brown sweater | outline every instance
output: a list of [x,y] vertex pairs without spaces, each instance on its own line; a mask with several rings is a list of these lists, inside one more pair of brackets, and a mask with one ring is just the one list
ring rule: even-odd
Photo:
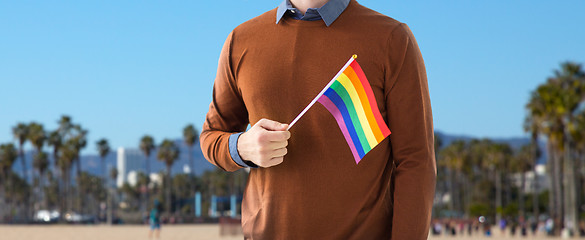
[[415,39],[406,25],[367,8],[352,0],[346,9],[331,26],[326,27],[323,21],[304,21],[284,18],[276,25],[276,8],[238,26],[228,37],[221,53],[213,91],[213,98],[201,135],[201,146],[206,157],[213,164],[227,171],[233,171],[242,168],[231,159],[227,140],[232,133],[245,131],[248,124],[253,124],[262,118],[288,123],[312,100],[354,53],[358,55],[358,61],[372,86],[379,108],[390,129],[392,134],[373,149],[356,165],[351,152],[332,115],[321,104],[315,104],[291,130],[288,151],[283,163],[274,167],[254,169],[250,171],[242,205],[242,224],[245,238],[253,239],[427,239],[434,193],[436,170],[434,156],[432,115],[424,63]]

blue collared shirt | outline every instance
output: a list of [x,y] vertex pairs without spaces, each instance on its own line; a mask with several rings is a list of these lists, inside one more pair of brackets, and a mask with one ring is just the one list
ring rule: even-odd
[[312,21],[321,20],[321,19],[325,22],[326,26],[330,26],[340,15],[344,11],[348,5],[350,0],[332,0],[328,1],[325,5],[319,8],[308,8],[304,16],[299,10],[293,7],[289,0],[283,0],[278,7],[276,15],[276,23],[278,24],[281,19],[286,15],[298,20],[305,20]]
[[[278,24],[283,17],[287,16],[294,19],[312,21],[323,20],[328,28],[334,21],[335,21],[346,8],[348,5],[350,0],[331,0],[320,8],[309,8],[304,15],[297,9],[293,7],[289,0],[283,0],[281,4],[278,7],[276,17],[276,24]],[[242,159],[237,149],[237,142],[242,132],[230,135],[228,145],[231,156],[235,163],[243,167],[255,168],[259,167],[253,163]]]

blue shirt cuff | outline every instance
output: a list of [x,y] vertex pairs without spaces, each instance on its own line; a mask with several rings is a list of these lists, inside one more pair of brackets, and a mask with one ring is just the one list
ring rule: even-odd
[[238,150],[237,149],[237,142],[239,138],[239,136],[244,132],[239,132],[241,133],[237,133],[230,135],[228,144],[231,157],[234,162],[239,165],[243,167],[254,168],[258,168],[258,166],[252,162],[243,160],[239,154]]

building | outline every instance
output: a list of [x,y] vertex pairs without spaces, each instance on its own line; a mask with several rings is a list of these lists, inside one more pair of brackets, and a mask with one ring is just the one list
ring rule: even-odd
[[[173,165],[171,171],[171,175],[194,173],[195,175],[199,175],[208,170],[214,170],[217,168],[205,160],[197,142],[193,149],[188,148],[180,138],[174,142],[180,149],[180,153],[178,158]],[[125,183],[129,183],[129,173],[133,171],[136,172],[146,172],[146,161],[145,156],[140,149],[120,147],[117,151],[116,165],[118,172],[118,176],[116,180],[116,186],[121,187]],[[160,175],[161,171],[166,171],[165,163],[156,159],[157,153],[157,149],[153,149],[149,160],[150,162],[150,183],[162,184],[162,178]],[[192,152],[194,168],[190,167],[189,154],[190,149]],[[132,174],[131,177],[135,179],[136,175]]]
[[118,188],[124,185],[123,184],[128,182],[128,178],[131,171],[141,171],[145,172],[145,166],[144,161],[145,157],[140,150],[134,149],[129,149],[121,147],[117,149],[117,166],[118,174],[116,184]]
[[[550,188],[549,178],[546,172],[546,165],[542,164],[537,164],[535,171],[529,171],[525,172],[525,181],[524,192],[528,194],[532,194],[535,189],[538,194]],[[518,173],[512,175],[513,186],[520,188],[522,185],[522,175]]]

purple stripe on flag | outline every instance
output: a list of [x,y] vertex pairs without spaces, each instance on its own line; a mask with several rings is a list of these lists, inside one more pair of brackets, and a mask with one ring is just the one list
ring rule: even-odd
[[338,124],[340,129],[342,132],[348,144],[356,162],[357,165],[361,159],[360,158],[348,131],[345,122],[341,113],[337,107],[326,95],[322,95],[318,100],[318,102],[322,104],[334,117]]

